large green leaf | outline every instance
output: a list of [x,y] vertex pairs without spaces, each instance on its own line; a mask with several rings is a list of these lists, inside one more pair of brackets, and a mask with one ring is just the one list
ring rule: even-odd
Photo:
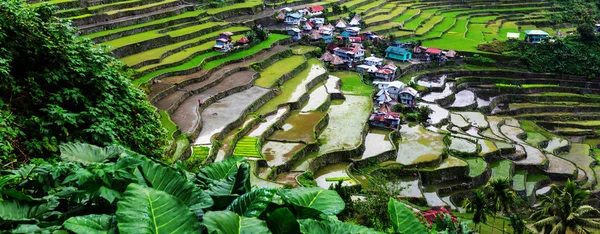
[[115,215],[99,214],[91,214],[89,215],[72,217],[66,220],[62,225],[68,230],[75,233],[96,234],[110,234],[117,233],[117,224]]
[[7,221],[27,221],[34,220],[42,218],[55,208],[58,206],[59,202],[55,200],[51,200],[42,202],[23,201],[13,200],[4,200],[0,202],[0,220]]
[[190,207],[191,210],[196,210],[210,207],[213,205],[213,201],[210,195],[191,182],[183,175],[177,172],[176,170],[152,161],[148,159],[144,159],[142,163],[139,167],[144,178],[148,186],[168,193],[176,197],[185,204]]
[[102,148],[94,145],[83,143],[64,143],[59,146],[61,154],[60,157],[66,161],[77,162],[81,163],[85,165],[92,163],[98,163],[107,161],[107,160],[118,156],[126,150],[120,146],[109,146]]
[[132,183],[127,188],[122,199],[118,202],[116,214],[118,223],[118,228],[120,233],[196,233],[200,232],[200,227],[195,214],[191,212],[187,206],[174,196],[162,191]]
[[345,203],[335,191],[327,190],[317,187],[313,187],[311,188],[301,188],[281,190],[279,194],[285,202],[289,203],[295,206],[301,218],[307,218],[314,217],[320,214],[331,215],[336,215],[345,209]]
[[268,216],[267,220],[267,224],[270,230],[275,234],[295,234],[300,233],[300,228],[298,222],[292,213],[288,208],[284,207],[283,208],[279,208],[275,210]]
[[379,232],[369,228],[362,226],[338,221],[324,220],[319,221],[312,219],[304,219],[299,221],[300,225],[300,229],[302,233],[311,234],[346,234],[350,233],[355,234],[374,234]]
[[251,191],[250,176],[250,165],[245,162],[239,165],[235,178],[234,191],[231,193],[235,193],[241,195]]
[[391,217],[392,222],[394,229],[397,233],[406,234],[414,234],[427,233],[425,226],[420,222],[411,210],[402,203],[390,197],[388,204],[388,211]]
[[210,211],[205,214],[203,218],[205,227],[208,229],[208,233],[215,234],[236,234],[240,233],[249,234],[253,234],[270,233],[265,221],[254,218],[243,217],[236,214],[230,211]]
[[230,204],[226,209],[232,211],[239,215],[247,217],[257,217],[265,210],[275,194],[276,189],[270,188],[263,188],[259,189],[256,189],[239,197]]
[[238,195],[242,195],[251,190],[250,183],[250,176],[249,165],[246,163],[242,163],[233,175],[224,179],[218,180],[214,180],[209,183],[207,191],[211,196],[217,196]]
[[214,183],[217,181],[223,180],[229,178],[234,177],[237,172],[238,167],[237,166],[237,162],[244,160],[242,157],[237,157],[233,156],[235,157],[230,157],[222,161],[218,162],[212,163],[205,167],[200,169],[198,173],[198,177],[202,180],[207,183]]

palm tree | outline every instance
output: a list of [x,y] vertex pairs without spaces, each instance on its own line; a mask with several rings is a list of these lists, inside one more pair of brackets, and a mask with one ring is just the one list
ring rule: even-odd
[[588,205],[584,205],[586,200],[590,195],[590,191],[581,189],[573,182],[568,180],[563,190],[554,185],[552,185],[550,195],[542,195],[540,199],[541,209],[534,213],[534,217],[538,217],[537,221],[533,226],[541,233],[555,233],[560,234],[565,233],[569,230],[578,233],[592,233],[597,230],[589,230],[592,229],[600,229],[600,211]]
[[490,214],[490,210],[488,206],[488,202],[486,194],[480,190],[474,190],[474,197],[466,199],[463,203],[463,207],[469,212],[474,212],[473,221],[475,224],[475,230],[477,229],[477,225],[482,222],[486,222],[488,217],[486,216]]
[[[493,220],[493,227],[495,227],[495,221],[498,213],[504,213],[512,211],[512,205],[515,203],[517,195],[510,188],[510,184],[509,180],[504,178],[499,178],[501,179],[491,180],[485,188],[490,204],[490,210],[494,213]],[[493,234],[496,228],[492,228],[492,234]]]

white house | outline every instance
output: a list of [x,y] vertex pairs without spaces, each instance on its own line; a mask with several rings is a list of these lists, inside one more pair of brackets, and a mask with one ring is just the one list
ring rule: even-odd
[[337,22],[335,26],[336,29],[343,30],[347,27],[347,24],[341,17]]
[[415,89],[408,87],[403,89],[402,90],[400,93],[400,103],[407,106],[415,106],[416,104],[416,98],[418,97],[418,93]]
[[354,37],[359,36],[361,28],[357,27],[347,27],[346,26],[345,31],[349,33],[349,35]]
[[379,58],[372,56],[365,58],[364,62],[366,65],[381,66],[383,63],[383,58]]
[[314,26],[311,22],[307,21],[307,23],[306,21],[302,27],[303,30],[305,31],[309,31],[313,30]]
[[335,55],[339,56],[340,57],[345,61],[343,62],[355,62],[362,61],[364,58],[364,49],[354,48],[338,47],[333,50]]
[[395,99],[396,100],[398,100],[401,92],[402,90],[405,86],[405,84],[399,81],[394,81],[388,84],[387,90],[391,97]]
[[351,26],[359,26],[360,24],[361,19],[359,15],[357,15],[359,14],[355,15],[352,19],[349,24]]

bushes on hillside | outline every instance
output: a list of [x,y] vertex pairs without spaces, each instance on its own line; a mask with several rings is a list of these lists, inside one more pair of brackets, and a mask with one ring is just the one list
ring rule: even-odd
[[53,155],[57,152],[59,144],[63,142],[79,141],[102,145],[119,144],[153,157],[161,156],[165,149],[166,131],[162,128],[154,109],[147,101],[143,92],[133,87],[122,63],[110,56],[108,52],[95,46],[89,39],[80,38],[77,34],[77,30],[68,23],[53,16],[53,10],[48,6],[32,8],[20,1],[0,1],[0,120],[0,152],[3,156],[2,160],[19,161],[26,161],[33,157]]

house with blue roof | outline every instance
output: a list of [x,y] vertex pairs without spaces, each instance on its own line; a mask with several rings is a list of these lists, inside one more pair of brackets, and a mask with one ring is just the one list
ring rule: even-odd
[[385,50],[386,56],[386,58],[404,62],[412,59],[412,53],[405,49],[400,47],[390,46]]
[[287,24],[292,25],[299,25],[302,17],[300,14],[296,13],[288,13],[285,18],[284,22]]

